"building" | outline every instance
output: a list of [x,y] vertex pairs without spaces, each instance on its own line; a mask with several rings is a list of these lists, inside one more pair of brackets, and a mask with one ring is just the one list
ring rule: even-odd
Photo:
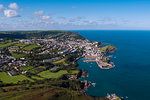
[[8,74],[10,76],[16,76],[17,74],[17,73],[13,71],[9,71]]

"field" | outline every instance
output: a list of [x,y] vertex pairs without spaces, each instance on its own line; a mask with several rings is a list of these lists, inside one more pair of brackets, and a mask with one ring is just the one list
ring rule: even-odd
[[79,70],[71,70],[70,73],[73,74],[78,74],[79,72]]
[[46,78],[58,78],[65,74],[67,74],[69,73],[65,70],[61,70],[59,71],[54,73],[49,71],[44,71],[38,74],[40,76]]
[[66,58],[63,58],[63,59],[53,62],[53,64],[57,64],[61,63],[66,64],[65,60],[66,62]]
[[105,52],[108,50],[116,49],[117,48],[111,45],[106,45],[108,46],[105,46],[99,49]]
[[13,42],[3,43],[5,42],[0,42],[0,47],[5,47],[10,46],[14,44]]
[[27,46],[27,44],[22,43],[18,43],[14,45],[18,46],[23,47]]
[[46,70],[46,67],[44,66],[40,66],[37,68],[40,68]]
[[25,54],[13,53],[11,53],[14,58],[21,58],[25,56]]
[[19,81],[28,80],[33,82],[33,80],[30,80],[32,79],[25,77],[27,76],[21,75],[14,76],[10,76],[5,72],[0,72],[0,80],[4,82],[2,83],[17,83]]
[[36,76],[31,76],[32,79],[41,80],[45,79],[43,78]]
[[[79,93],[81,92],[71,90],[66,88],[52,86],[50,87],[47,85],[43,84],[42,86],[42,84],[40,85],[24,86],[23,85],[19,86],[12,86],[6,87],[4,88],[6,92],[1,92],[0,90],[0,100],[106,100],[108,99],[102,98],[95,98]],[[6,91],[8,90],[10,90],[10,91]],[[31,89],[34,88],[36,89]]]
[[39,47],[41,46],[35,45],[30,45],[25,47],[24,46],[24,50],[30,51],[31,50],[35,48]]
[[27,71],[33,74],[35,74],[39,72],[34,68]]
[[25,67],[21,67],[23,68],[21,70],[25,71],[29,70],[33,68],[33,66],[29,66]]

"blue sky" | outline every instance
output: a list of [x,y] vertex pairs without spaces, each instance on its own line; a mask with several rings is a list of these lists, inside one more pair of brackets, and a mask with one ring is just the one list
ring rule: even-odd
[[0,0],[0,30],[150,30],[150,0]]

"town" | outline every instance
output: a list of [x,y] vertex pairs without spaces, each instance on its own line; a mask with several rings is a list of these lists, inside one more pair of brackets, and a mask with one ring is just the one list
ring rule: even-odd
[[[116,49],[115,47],[111,47],[111,49],[106,48],[107,47],[102,47],[103,44],[96,41],[93,42],[86,39],[79,38],[77,39],[66,35],[66,37],[56,37],[40,38],[24,39],[20,39],[6,40],[2,38],[0,44],[0,54],[1,52],[0,59],[0,71],[3,72],[7,72],[9,76],[14,76],[22,74],[28,77],[31,77],[36,79],[41,78],[43,78],[40,73],[47,71],[57,72],[63,70],[65,70],[64,66],[72,66],[79,59],[83,57],[89,58],[90,59],[84,61],[87,62],[96,62],[101,69],[108,69],[113,67],[114,66],[112,62],[110,62],[109,58],[105,57],[106,51]],[[75,68],[69,69],[76,72],[80,72],[79,71],[75,66]],[[71,58],[70,62],[66,60]],[[73,78],[68,78],[71,79],[75,79]],[[73,55],[72,57],[69,55]],[[70,75],[70,76],[74,77],[71,75]],[[76,75],[75,78],[77,78]]]
[[[108,59],[110,58],[104,55],[118,49],[111,45],[103,46],[103,43],[86,39],[75,33],[69,32],[57,32],[54,35],[51,31],[46,33],[45,31],[43,32],[38,32],[40,33],[35,32],[31,32],[29,33],[25,32],[28,36],[28,34],[32,34],[32,37],[26,38],[1,38],[0,41],[0,80],[1,84],[5,86],[10,85],[32,83],[30,84],[35,84],[35,82],[45,82],[46,80],[57,79],[68,80],[73,81],[73,80],[77,81],[82,77],[88,77],[88,72],[77,68],[78,64],[77,61],[82,58],[86,58],[87,59],[83,62],[96,62],[101,69],[108,69],[114,67],[114,64]],[[95,83],[87,82],[88,81],[83,81],[79,84],[84,84],[80,86],[83,88],[78,90],[80,90],[80,92],[85,92],[88,88],[88,87],[92,85],[95,87]],[[45,32],[45,36],[39,36],[44,34]]]

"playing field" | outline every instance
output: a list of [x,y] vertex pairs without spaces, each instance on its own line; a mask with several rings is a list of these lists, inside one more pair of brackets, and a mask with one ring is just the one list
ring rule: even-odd
[[19,81],[28,80],[33,82],[33,80],[23,75],[11,76],[10,76],[5,72],[0,72],[0,80],[4,83],[17,83]]

